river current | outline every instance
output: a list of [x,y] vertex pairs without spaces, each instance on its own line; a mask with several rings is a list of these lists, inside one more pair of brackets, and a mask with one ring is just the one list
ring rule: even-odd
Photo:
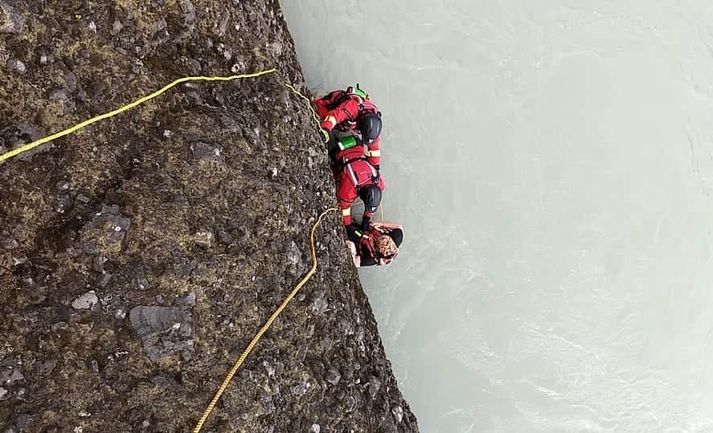
[[423,432],[713,432],[713,3],[708,0],[440,0],[363,0],[357,1],[281,0],[309,87],[321,92],[360,82],[384,113],[382,172],[388,184],[384,199],[385,219],[403,223],[406,235],[400,256],[389,268],[360,270],[400,387],[417,415]]

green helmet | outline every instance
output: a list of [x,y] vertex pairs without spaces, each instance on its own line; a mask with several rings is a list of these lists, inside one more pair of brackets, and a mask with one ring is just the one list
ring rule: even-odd
[[352,93],[353,93],[360,97],[364,99],[369,99],[369,95],[365,91],[361,89],[359,83],[358,84],[357,82],[356,87],[352,88]]

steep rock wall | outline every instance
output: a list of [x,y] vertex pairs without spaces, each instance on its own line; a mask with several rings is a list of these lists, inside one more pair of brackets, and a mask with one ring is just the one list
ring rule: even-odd
[[[0,0],[0,153],[114,108],[186,75],[228,75],[277,67],[280,74],[228,83],[182,85],[150,103],[0,165],[0,432],[189,432],[239,353],[310,265],[307,231],[319,213],[333,204],[334,187],[319,134],[302,100],[286,89],[281,80],[303,87],[301,72],[277,1],[164,0],[48,1]],[[333,213],[318,231],[319,271],[273,326],[231,384],[203,431],[230,432],[417,432],[416,420],[397,388],[369,306],[343,245],[339,219]]]

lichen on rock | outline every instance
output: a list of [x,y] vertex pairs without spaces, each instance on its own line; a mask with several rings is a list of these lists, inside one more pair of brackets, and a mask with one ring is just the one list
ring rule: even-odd
[[[190,432],[239,353],[310,265],[308,230],[320,212],[334,204],[334,185],[320,135],[303,101],[283,86],[283,79],[304,90],[303,78],[277,2],[116,0],[62,1],[0,0],[0,152],[111,110],[185,75],[228,75],[233,68],[247,72],[279,67],[279,75],[225,83],[203,83],[178,86],[158,99],[0,165],[0,334],[0,432]],[[269,330],[229,386],[204,431],[223,432],[416,432],[416,420],[397,388],[367,301],[343,244],[341,223],[335,214],[317,231],[319,270]]]

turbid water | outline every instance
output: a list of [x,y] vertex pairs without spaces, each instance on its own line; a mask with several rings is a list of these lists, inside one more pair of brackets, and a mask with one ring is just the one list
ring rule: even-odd
[[384,112],[383,169],[388,185],[384,205],[387,219],[404,223],[407,236],[400,258],[389,268],[361,272],[401,386],[425,432],[713,432],[713,6],[710,1],[594,0],[483,0],[479,1],[367,0],[349,2],[281,0],[308,83],[315,89],[338,88],[359,81]]

